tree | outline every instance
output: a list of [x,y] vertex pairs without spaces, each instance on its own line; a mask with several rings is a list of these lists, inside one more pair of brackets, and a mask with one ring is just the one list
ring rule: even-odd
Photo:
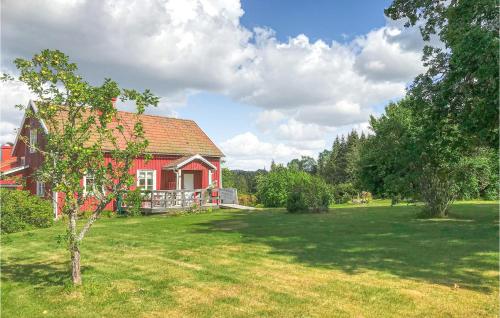
[[370,117],[370,126],[375,134],[367,139],[360,151],[360,156],[358,166],[360,187],[380,196],[399,197],[411,198],[415,196],[418,159],[420,155],[417,148],[417,137],[419,129],[410,108],[405,105],[411,102],[405,99],[397,103],[391,103],[385,108],[385,112],[380,118]]
[[301,158],[299,159],[294,159],[290,161],[287,165],[288,169],[293,169],[298,171],[302,171],[306,172],[310,174],[315,174],[317,171],[317,164],[315,159],[311,157],[307,156],[301,156]]
[[222,173],[223,187],[226,188],[236,188],[235,180],[235,176],[233,172],[229,169],[227,168],[222,168]]
[[[76,74],[77,65],[70,62],[68,56],[57,50],[44,50],[29,60],[19,58],[14,61],[20,73],[19,80],[25,83],[37,97],[37,111],[18,104],[19,109],[25,110],[27,117],[44,122],[48,129],[45,145],[33,145],[24,137],[24,142],[37,149],[45,159],[36,176],[37,180],[51,185],[52,190],[64,194],[63,213],[68,216],[67,235],[72,268],[72,280],[74,284],[81,284],[80,257],[80,244],[106,205],[119,196],[127,192],[135,179],[128,173],[134,159],[144,155],[148,143],[144,136],[143,126],[139,116],[150,105],[157,106],[158,100],[148,89],[142,93],[128,89],[120,89],[116,82],[106,78],[101,86],[93,86]],[[111,100],[118,97],[122,102],[129,101],[136,104],[135,123],[123,122]],[[82,206],[92,196],[93,203],[91,214],[79,232],[77,228],[77,219]],[[85,193],[81,181],[84,176],[93,176],[93,190]],[[8,75],[4,75],[3,80],[13,80]]]
[[321,177],[326,180],[329,180],[328,175],[329,173],[328,166],[331,155],[331,151],[327,149],[323,150],[325,151],[320,152],[318,156],[317,167],[317,174]]
[[[416,78],[407,93],[408,105],[416,122],[420,123],[416,146],[419,169],[419,194],[426,203],[425,212],[430,216],[446,216],[449,204],[459,195],[459,178],[461,158],[469,156],[480,147],[488,147],[494,149],[498,158],[498,129],[499,125],[498,98],[499,73],[498,69],[499,49],[499,34],[497,1],[489,0],[467,1],[454,0],[448,1],[411,1],[395,0],[385,13],[393,19],[407,19],[406,26],[418,24],[423,38],[426,42],[423,58],[427,71]],[[445,47],[432,46],[430,41],[431,37],[437,37]]]
[[[499,53],[499,21],[498,1],[488,0],[465,1],[461,0],[441,1],[418,1],[394,0],[390,7],[384,11],[392,19],[407,19],[406,27],[419,25],[422,36],[426,43],[423,53],[424,64],[429,67],[426,72],[416,78],[409,93],[421,97],[426,103],[417,104],[433,114],[428,123],[431,127],[433,122],[447,118],[451,125],[457,125],[462,146],[488,145],[492,148],[497,148],[499,123],[498,100],[499,71],[498,67]],[[436,36],[445,46],[433,46],[429,40]]]
[[267,207],[284,207],[286,204],[288,192],[290,191],[295,183],[297,178],[300,178],[307,174],[303,172],[287,168],[282,165],[275,165],[274,169],[269,172],[269,173],[257,175],[257,197],[260,203]]
[[353,184],[358,184],[358,171],[360,151],[360,140],[357,133],[354,129],[352,132],[348,134],[346,142],[346,155],[345,159],[346,161],[345,168],[346,182]]

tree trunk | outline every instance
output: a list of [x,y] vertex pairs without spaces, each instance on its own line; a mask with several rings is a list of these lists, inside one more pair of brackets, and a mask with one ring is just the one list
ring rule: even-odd
[[80,258],[80,253],[78,244],[79,242],[77,236],[76,220],[77,216],[77,209],[73,208],[69,214],[69,222],[68,226],[69,234],[69,249],[71,256],[72,276],[72,280],[74,285],[80,285],[82,281],[81,277]]
[[80,252],[77,244],[73,244],[71,248],[71,256],[72,274],[72,278],[73,284],[78,285],[82,283],[81,275],[80,260]]

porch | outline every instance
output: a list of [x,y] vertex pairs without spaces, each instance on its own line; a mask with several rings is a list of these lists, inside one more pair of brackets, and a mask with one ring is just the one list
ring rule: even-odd
[[161,172],[159,190],[199,190],[218,186],[219,173],[216,166],[204,157],[198,154],[194,155],[188,156],[177,159],[162,167]]
[[220,173],[217,166],[208,159],[198,154],[179,158],[162,165],[160,169],[154,170],[138,170],[137,186],[143,189],[142,194],[143,199],[142,204],[143,213],[159,213],[174,209],[184,209],[193,207],[204,208],[220,205],[219,190]]
[[194,207],[203,209],[213,207],[218,207],[220,203],[220,192],[218,188],[212,189],[195,189],[191,190],[187,189],[175,190],[162,190],[146,191],[142,192],[143,198],[141,207],[144,214],[162,213],[174,210],[181,210]]

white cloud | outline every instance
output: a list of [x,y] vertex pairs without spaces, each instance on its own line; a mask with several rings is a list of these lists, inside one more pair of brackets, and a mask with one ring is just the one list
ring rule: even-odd
[[[411,79],[416,75],[424,71],[424,68],[421,62],[421,50],[413,50],[416,44],[405,41],[409,38],[399,29],[394,27],[386,27],[369,32],[366,36],[356,39],[355,42],[362,50],[356,59],[355,67],[359,73],[363,74],[369,79],[373,81],[383,81],[400,82],[404,83]],[[412,41],[415,36],[411,36]],[[398,41],[403,41],[404,45]]]
[[23,115],[21,111],[14,106],[20,104],[24,106],[28,104],[29,99],[33,97],[27,86],[24,83],[17,81],[11,82],[0,82],[0,144],[8,142],[14,142],[16,134],[16,129],[19,128]]
[[285,114],[277,110],[266,110],[259,113],[255,122],[256,126],[262,131],[268,131],[273,128],[274,125],[279,122],[286,118]]
[[280,125],[277,130],[277,136],[281,139],[285,140],[306,141],[312,141],[322,139],[329,129],[315,124],[305,124],[294,119],[292,119],[285,123]]
[[251,170],[265,167],[269,168],[270,163],[273,159],[276,163],[286,163],[294,158],[300,157],[301,155],[316,156],[318,152],[310,150],[298,148],[281,143],[262,142],[257,136],[250,132],[246,132],[235,136],[221,143],[222,151],[228,156],[224,159],[231,168],[240,169],[249,169]]

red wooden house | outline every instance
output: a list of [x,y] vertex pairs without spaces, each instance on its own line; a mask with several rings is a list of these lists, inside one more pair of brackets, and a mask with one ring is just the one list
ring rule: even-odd
[[[221,159],[224,155],[220,150],[194,121],[167,117],[148,115],[139,115],[144,127],[145,135],[149,142],[147,152],[152,155],[152,159],[147,161],[142,158],[137,158],[130,172],[136,179],[137,186],[146,190],[185,190],[204,189],[212,185],[221,186]],[[30,140],[30,144],[37,144],[43,147],[44,139],[49,132],[44,122],[36,122],[32,119],[24,116],[14,144],[2,146],[2,155],[0,169],[2,176],[0,187],[21,188],[27,189],[34,194],[52,199],[54,203],[54,212],[56,217],[60,212],[58,208],[62,202],[60,196],[35,180],[32,174],[42,165],[43,157],[34,149],[25,144],[20,136]],[[134,113],[119,111],[117,117],[120,117],[122,123],[130,122],[131,126],[135,122]],[[82,184],[85,188],[92,180],[82,179]],[[30,100],[29,106],[36,112],[36,104]],[[117,209],[116,202],[107,208]]]

